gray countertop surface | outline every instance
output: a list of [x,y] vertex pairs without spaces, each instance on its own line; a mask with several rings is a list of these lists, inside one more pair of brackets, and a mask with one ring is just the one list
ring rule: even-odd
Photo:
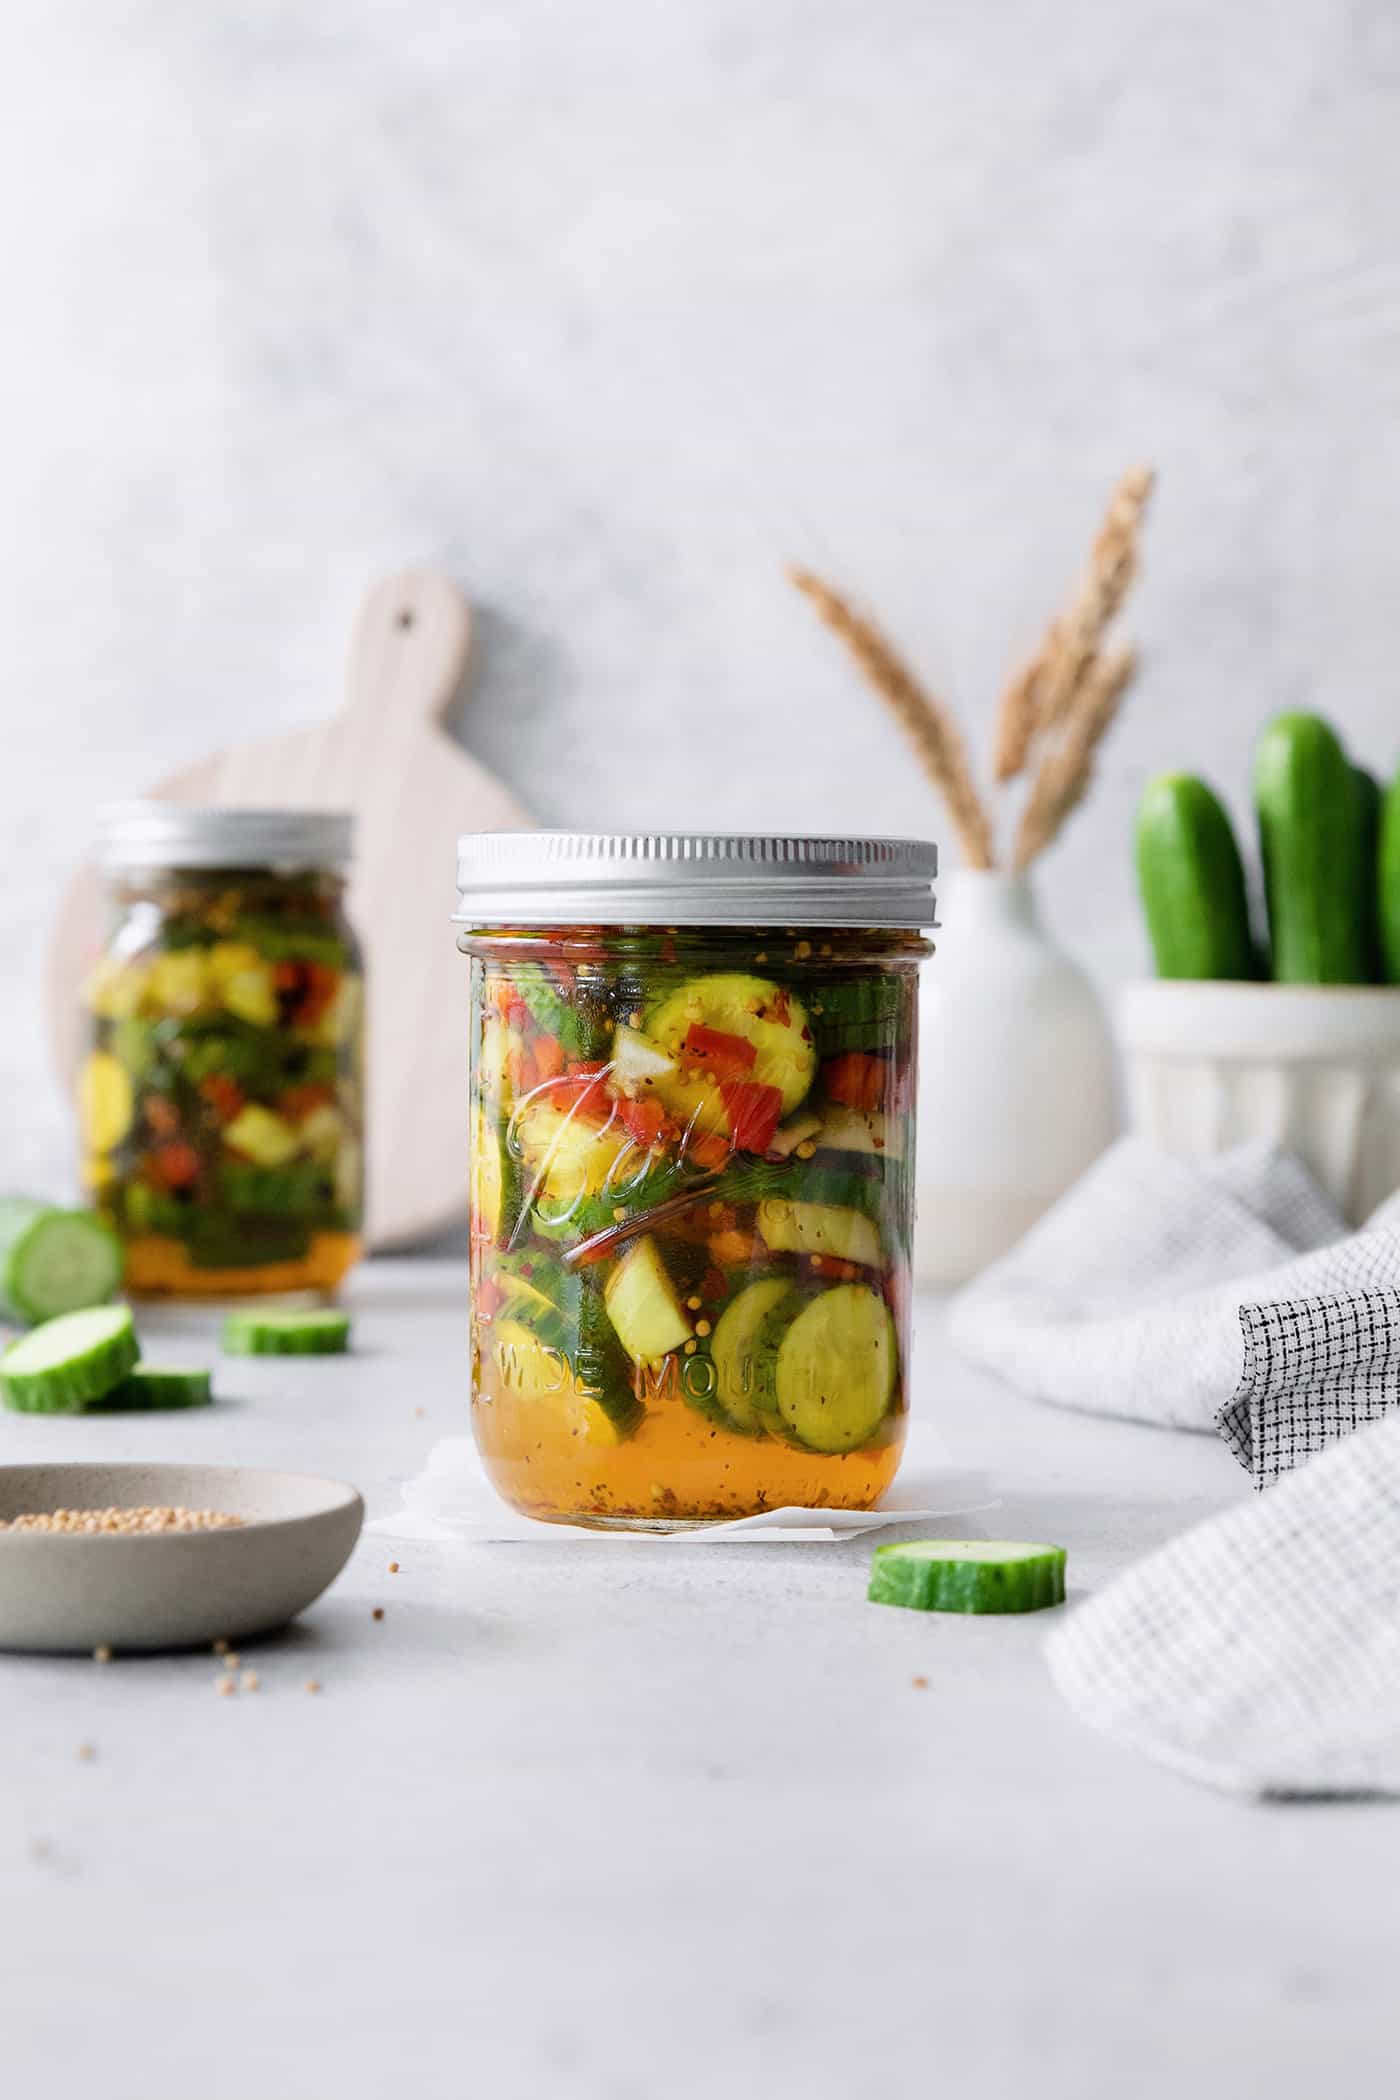
[[[1049,1620],[965,1621],[876,1608],[863,1599],[869,1543],[805,1547],[691,1543],[393,1544],[368,1536],[336,1589],[292,1631],[249,1651],[259,1691],[220,1699],[210,1656],[89,1661],[0,1657],[0,1899],[9,1923],[0,2002],[7,2090],[139,2100],[316,2100],[387,2093],[627,2100],[724,2094],[893,2096],[958,2087],[971,2095],[1357,2095],[1394,2089],[1400,1925],[1400,1806],[1255,1806],[1201,1789],[1085,1731],[1053,1693],[1039,1654]],[[345,1475],[385,1512],[438,1436],[461,1431],[466,1407],[465,1289],[458,1264],[372,1263],[354,1283],[358,1350],[349,1360],[222,1362],[223,1404],[206,1416],[99,1421],[3,1418],[0,1456],[234,1459]],[[1223,1445],[1041,1409],[960,1368],[941,1347],[937,1306],[922,1306],[915,1387],[958,1461],[990,1470],[1002,1502],[975,1529],[1066,1544],[1074,1602],[1143,1552],[1248,1491]],[[144,1319],[157,1355],[163,1340],[215,1344],[216,1316],[171,1310]]]

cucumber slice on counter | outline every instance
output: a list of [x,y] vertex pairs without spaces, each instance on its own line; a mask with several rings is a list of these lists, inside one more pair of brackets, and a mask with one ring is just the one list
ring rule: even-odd
[[897,1386],[898,1355],[894,1321],[888,1305],[878,1293],[861,1284],[839,1285],[806,1298],[794,1292],[791,1304],[779,1303],[769,1316],[757,1340],[760,1354],[777,1343],[771,1372],[777,1412],[788,1429],[807,1448],[830,1456],[853,1450],[869,1441],[883,1422]]
[[12,1344],[0,1358],[0,1382],[6,1404],[15,1410],[39,1413],[76,1413],[104,1398],[135,1367],[139,1352],[131,1311],[126,1306],[103,1306],[68,1313],[44,1323]]
[[759,1351],[759,1337],[768,1318],[785,1299],[796,1295],[789,1277],[765,1277],[748,1284],[726,1306],[715,1327],[710,1352],[716,1375],[716,1397],[726,1418],[740,1429],[753,1434],[763,1427],[763,1415],[771,1417],[777,1412],[772,1389],[772,1356]]
[[113,1294],[122,1279],[123,1257],[120,1241],[108,1225],[91,1212],[55,1208],[38,1201],[18,1197],[0,1199],[0,1315],[29,1323],[41,1322],[75,1310],[99,1305]]
[[98,1402],[93,1403],[92,1411],[117,1412],[161,1411],[206,1406],[212,1403],[212,1374],[206,1369],[147,1365],[139,1362],[134,1370]]
[[920,1540],[876,1547],[872,1560],[868,1596],[869,1600],[921,1610],[979,1614],[1025,1613],[1064,1602],[1066,1552],[1055,1546],[1003,1541]]
[[[646,1012],[644,1033],[666,1056],[677,1057],[693,1024],[740,1037],[754,1047],[755,1061],[749,1077],[753,1083],[781,1089],[783,1117],[792,1114],[809,1092],[816,1069],[816,1054],[806,1009],[791,991],[760,977],[733,972],[691,979]],[[668,1099],[668,1083],[662,1080],[656,1088],[662,1100]]]
[[287,1311],[249,1309],[230,1314],[224,1324],[222,1342],[225,1353],[233,1355],[283,1354],[321,1354],[344,1353],[349,1346],[350,1320],[347,1313],[330,1309]]

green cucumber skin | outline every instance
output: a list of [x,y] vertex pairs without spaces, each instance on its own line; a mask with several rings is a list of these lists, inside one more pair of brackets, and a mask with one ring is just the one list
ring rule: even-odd
[[1255,759],[1255,798],[1275,979],[1279,983],[1353,985],[1370,981],[1366,918],[1357,907],[1367,876],[1368,852],[1356,775],[1334,731],[1319,717],[1293,712],[1279,717],[1264,730]]
[[1368,982],[1382,982],[1384,976],[1381,947],[1379,865],[1383,796],[1379,782],[1367,768],[1353,764],[1352,771],[1357,797],[1357,823],[1361,842],[1357,870],[1357,892],[1354,906],[1364,945]]
[[1196,776],[1166,773],[1149,783],[1139,807],[1136,831],[1136,856],[1139,887],[1157,972],[1164,979],[1250,980],[1261,975],[1251,930],[1243,865],[1228,813],[1208,785]]
[[1380,816],[1380,832],[1377,853],[1377,896],[1382,980],[1390,984],[1400,984],[1400,772],[1383,795]]
[[867,1600],[911,1609],[973,1615],[1021,1614],[1060,1605],[1065,1599],[1065,1554],[1063,1549],[1046,1547],[1037,1558],[1000,1564],[984,1561],[914,1559],[903,1555],[898,1544],[876,1548],[871,1565]]
[[227,1355],[323,1355],[345,1353],[349,1348],[350,1326],[349,1316],[284,1315],[279,1319],[254,1313],[236,1313],[226,1318],[221,1343]]
[[45,1233],[77,1229],[96,1245],[100,1240],[111,1253],[102,1291],[88,1302],[100,1303],[111,1297],[120,1284],[123,1266],[121,1243],[110,1227],[93,1212],[66,1210],[29,1197],[0,1198],[0,1317],[28,1324],[41,1322],[62,1312],[80,1309],[67,1294],[56,1303],[25,1288],[26,1257],[32,1258]]
[[606,1308],[601,1281],[594,1272],[585,1272],[580,1280],[574,1369],[581,1388],[586,1389],[623,1439],[637,1433],[646,1411],[635,1390],[635,1370],[613,1329]]
[[144,1412],[194,1408],[212,1405],[212,1375],[206,1370],[181,1370],[138,1363],[132,1372],[100,1400],[92,1403],[91,1412]]
[[[114,1310],[113,1331],[99,1344],[85,1348],[73,1361],[27,1372],[13,1368],[14,1352],[24,1345],[16,1342],[0,1359],[0,1385],[6,1406],[21,1413],[74,1414],[85,1412],[112,1392],[134,1370],[140,1354],[132,1318],[126,1310],[119,1317]],[[54,1323],[44,1323],[31,1334],[41,1334]],[[60,1317],[81,1318],[82,1313]]]

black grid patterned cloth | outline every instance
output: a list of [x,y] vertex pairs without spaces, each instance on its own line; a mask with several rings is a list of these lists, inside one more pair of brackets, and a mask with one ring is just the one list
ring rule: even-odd
[[1174,1159],[1133,1138],[1115,1145],[1012,1253],[955,1300],[949,1314],[949,1337],[964,1355],[1034,1395],[1061,1405],[1200,1431],[1217,1429],[1259,1488],[1400,1402],[1400,1198],[1392,1198],[1361,1232],[1351,1232],[1297,1161],[1254,1145],[1199,1164]]
[[[1046,1644],[1047,1661],[1059,1691],[1082,1718],[1108,1735],[1196,1778],[1240,1793],[1286,1797],[1400,1793],[1400,1413],[1347,1435],[1344,1410],[1371,1404],[1369,1386],[1345,1385],[1334,1444],[1269,1490],[1186,1533],[1142,1561],[1071,1613]],[[1309,1354],[1335,1373],[1358,1338],[1393,1353],[1398,1301],[1376,1293],[1337,1323],[1299,1306],[1268,1309],[1302,1324],[1277,1343],[1300,1376]]]
[[[1358,1288],[1354,1292],[1241,1307],[1239,1316],[1245,1349],[1241,1381],[1217,1420],[1222,1436],[1259,1488],[1400,1405],[1400,1288]],[[1360,1283],[1395,1274],[1390,1251],[1371,1234],[1353,1243]]]

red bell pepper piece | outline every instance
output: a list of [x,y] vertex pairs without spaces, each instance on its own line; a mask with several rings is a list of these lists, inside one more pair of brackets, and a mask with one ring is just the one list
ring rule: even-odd
[[824,1087],[829,1099],[842,1105],[864,1111],[879,1110],[884,1103],[890,1079],[890,1066],[884,1058],[864,1052],[853,1051],[839,1055],[824,1064],[822,1072]]
[[159,1181],[168,1189],[174,1190],[190,1186],[198,1177],[200,1165],[199,1156],[192,1146],[181,1141],[172,1141],[157,1148],[151,1157],[152,1168]]
[[636,1099],[620,1099],[617,1104],[618,1117],[628,1134],[641,1147],[650,1151],[660,1140],[667,1121],[665,1111],[660,1102],[653,1098]]
[[[199,1083],[198,1090],[201,1097],[222,1121],[231,1121],[238,1113],[244,1103],[243,1089],[227,1073],[215,1072],[206,1075]],[[292,1095],[306,1093],[319,1094],[324,1090],[333,1101],[333,1090],[308,1087],[289,1090]],[[302,1112],[299,1108],[287,1109],[288,1096],[284,1095],[279,1104],[281,1111],[299,1117]]]
[[693,1022],[689,1027],[682,1048],[686,1059],[699,1063],[721,1080],[743,1080],[753,1069],[757,1056],[756,1046],[743,1037]]
[[696,1164],[709,1171],[719,1171],[726,1165],[731,1155],[732,1148],[731,1141],[715,1133],[698,1133],[690,1137],[686,1148],[689,1158]]
[[561,1075],[565,1069],[562,1047],[557,1037],[544,1032],[535,1039],[532,1047],[536,1071],[541,1079],[552,1079]]
[[720,1094],[729,1124],[732,1144],[737,1150],[765,1153],[773,1139],[782,1112],[782,1094],[779,1088],[748,1081],[732,1081],[721,1085]]

